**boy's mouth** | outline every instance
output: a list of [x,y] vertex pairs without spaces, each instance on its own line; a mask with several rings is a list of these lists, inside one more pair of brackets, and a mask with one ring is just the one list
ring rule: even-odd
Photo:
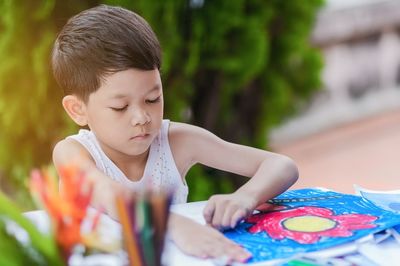
[[143,134],[140,134],[130,138],[132,139],[130,140],[143,140],[149,137],[151,135],[147,133]]

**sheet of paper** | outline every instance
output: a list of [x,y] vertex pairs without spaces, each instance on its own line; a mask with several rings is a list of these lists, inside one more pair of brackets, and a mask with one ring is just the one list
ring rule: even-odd
[[400,261],[400,246],[398,242],[393,239],[395,238],[390,238],[377,245],[377,244],[371,242],[360,245],[359,249],[359,253],[370,260],[378,265],[383,266],[390,266],[397,265]]
[[392,212],[400,213],[400,190],[383,191],[371,190],[365,189],[358,185],[354,185],[355,190],[357,194],[366,199],[370,201],[379,207]]
[[202,224],[206,224],[203,215],[203,210],[206,205],[207,201],[199,201],[197,202],[192,202],[188,203],[178,204],[171,205],[171,211],[178,214],[182,215],[195,221]]

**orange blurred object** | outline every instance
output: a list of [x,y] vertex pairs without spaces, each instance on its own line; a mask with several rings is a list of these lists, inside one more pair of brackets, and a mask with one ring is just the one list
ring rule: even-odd
[[51,220],[56,240],[63,254],[64,259],[68,260],[73,248],[76,244],[84,243],[80,231],[82,222],[86,216],[88,207],[90,202],[93,191],[93,183],[87,178],[85,178],[85,173],[81,171],[75,166],[61,167],[58,171],[62,177],[63,182],[59,192],[56,176],[50,174],[50,170],[33,170],[31,173],[30,186],[32,193],[41,204],[45,208],[49,215]]

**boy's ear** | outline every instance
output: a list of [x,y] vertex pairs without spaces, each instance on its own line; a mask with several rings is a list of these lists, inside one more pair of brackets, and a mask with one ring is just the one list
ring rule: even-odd
[[84,102],[76,96],[74,95],[68,95],[63,98],[62,103],[63,106],[68,115],[69,115],[74,122],[80,126],[84,126],[87,125],[86,106]]

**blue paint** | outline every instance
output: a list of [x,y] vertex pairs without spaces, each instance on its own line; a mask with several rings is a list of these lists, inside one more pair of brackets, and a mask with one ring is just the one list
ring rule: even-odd
[[390,209],[395,211],[400,212],[400,203],[389,203],[389,207]]

